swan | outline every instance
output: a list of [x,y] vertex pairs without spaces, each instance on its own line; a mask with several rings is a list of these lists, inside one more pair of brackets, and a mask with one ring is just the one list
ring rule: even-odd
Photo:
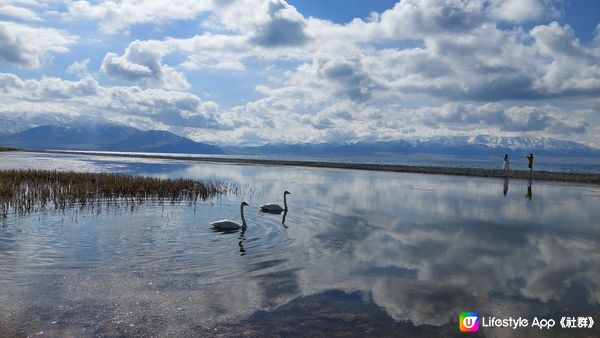
[[280,213],[285,210],[288,210],[287,204],[286,195],[291,193],[285,190],[284,195],[284,208],[277,204],[267,204],[260,206],[260,210],[263,212],[276,213]]
[[240,206],[240,211],[242,223],[240,224],[234,221],[228,220],[219,220],[211,223],[212,227],[217,230],[236,230],[241,228],[244,229],[246,228],[246,222],[244,217],[243,208],[245,206],[249,206],[246,202],[242,202]]

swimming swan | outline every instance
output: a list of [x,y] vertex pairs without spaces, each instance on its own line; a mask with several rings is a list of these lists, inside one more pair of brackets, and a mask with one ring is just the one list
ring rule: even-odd
[[211,224],[214,229],[221,230],[234,230],[242,228],[242,229],[246,228],[246,222],[244,217],[243,208],[245,206],[249,206],[246,202],[242,202],[240,206],[240,211],[242,223],[240,224],[236,222],[229,220],[219,220],[212,223]]
[[263,212],[276,213],[280,213],[285,210],[288,210],[287,204],[286,195],[291,193],[285,190],[284,195],[284,208],[277,204],[267,204],[260,206],[260,210]]

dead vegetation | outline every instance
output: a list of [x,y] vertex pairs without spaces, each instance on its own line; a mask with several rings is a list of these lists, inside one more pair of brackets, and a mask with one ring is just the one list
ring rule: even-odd
[[114,206],[126,205],[131,206],[149,201],[160,203],[193,203],[227,193],[235,192],[238,188],[223,182],[201,182],[188,179],[173,179],[139,176],[98,173],[63,172],[43,170],[0,170],[0,216],[5,218],[8,213],[23,215],[38,211],[51,209],[60,210],[75,206],[84,207],[91,207],[103,205]]

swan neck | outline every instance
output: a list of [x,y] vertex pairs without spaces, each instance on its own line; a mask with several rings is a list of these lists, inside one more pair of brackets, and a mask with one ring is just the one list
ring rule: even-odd
[[245,205],[241,205],[240,208],[241,218],[242,222],[242,226],[246,226],[246,223],[243,210],[244,206]]
[[284,209],[286,210],[288,209],[287,202],[287,194],[284,193]]

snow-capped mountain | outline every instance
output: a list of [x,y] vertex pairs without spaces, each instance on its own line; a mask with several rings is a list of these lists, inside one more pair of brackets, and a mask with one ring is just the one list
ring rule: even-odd
[[360,142],[338,143],[304,144],[271,144],[255,147],[227,147],[226,151],[230,153],[243,154],[291,154],[316,156],[329,155],[346,155],[350,156],[423,154],[452,155],[464,157],[495,156],[506,153],[519,156],[530,153],[541,155],[566,157],[570,156],[593,157],[600,157],[600,149],[593,148],[573,141],[567,141],[543,137],[502,137],[486,135],[476,136],[448,136],[424,137],[384,142]]
[[[228,153],[253,155],[270,154],[315,156],[355,156],[425,154],[445,155],[465,157],[496,156],[507,154],[521,157],[529,153],[548,156],[600,158],[600,150],[575,142],[543,137],[509,137],[485,135],[475,136],[444,136],[408,138],[399,140],[374,142],[316,143],[304,144],[270,144],[252,147],[220,147]],[[107,140],[100,137],[90,139],[91,135],[95,135],[104,130],[106,123],[93,120],[39,116],[12,116],[0,115],[0,143],[26,148],[61,148],[66,146],[64,138],[42,137],[39,145],[32,143],[36,138],[31,135],[32,126],[59,127],[46,130],[54,136],[58,130],[68,134],[80,129],[87,132],[76,135],[79,139],[85,136],[85,142],[80,142],[76,149],[106,149]],[[162,139],[156,131],[150,138],[150,132],[146,132],[145,141],[153,142],[152,138]],[[176,134],[168,137],[174,138]],[[67,145],[73,146],[72,142]]]
[[0,136],[0,146],[12,147],[26,149],[51,149],[84,150],[131,151],[142,152],[198,153],[211,154],[224,154],[219,147],[203,143],[196,142],[169,132],[156,130],[144,131],[131,127],[94,121],[80,121],[69,125],[52,125],[36,127],[5,136]]
[[49,115],[31,115],[21,114],[12,115],[0,114],[0,136],[10,135],[16,133],[35,127],[46,125],[63,125],[73,121],[74,119],[70,117]]
[[505,148],[515,150],[523,149],[524,150],[528,149],[561,151],[580,150],[589,148],[584,145],[571,141],[560,140],[546,137],[502,137],[486,135],[478,135],[480,136],[469,137],[466,143],[473,144],[480,144],[485,145],[491,148]]

